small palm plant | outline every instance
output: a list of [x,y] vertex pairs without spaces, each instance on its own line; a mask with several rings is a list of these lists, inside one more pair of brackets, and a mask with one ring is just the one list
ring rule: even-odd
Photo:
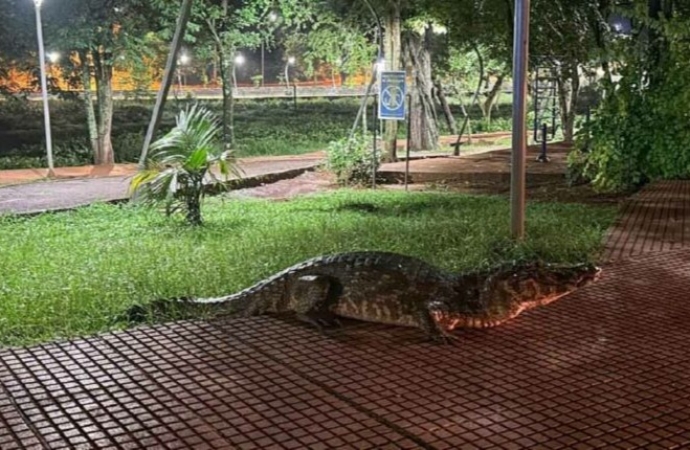
[[[146,169],[134,176],[130,185],[130,192],[137,201],[150,204],[165,204],[167,216],[177,212],[185,212],[188,223],[195,225],[202,225],[201,204],[205,191],[205,185],[222,185],[230,174],[240,177],[238,167],[230,151],[222,151],[217,138],[221,129],[218,119],[211,111],[198,105],[194,105],[182,111],[176,116],[176,126],[166,135],[151,145],[151,156]],[[219,179],[213,171],[216,167],[225,180]]]

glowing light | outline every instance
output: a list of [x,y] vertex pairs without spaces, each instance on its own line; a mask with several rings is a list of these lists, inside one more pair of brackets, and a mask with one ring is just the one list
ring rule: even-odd
[[296,61],[296,58],[292,56],[290,56],[287,61],[289,65],[294,65]]
[[58,62],[60,58],[60,54],[57,52],[49,52],[47,55],[49,61],[54,64]]
[[274,22],[278,19],[278,15],[274,12],[270,12],[272,13],[269,13],[268,18],[270,21]]
[[243,65],[245,61],[245,57],[241,54],[237,54],[234,60],[236,65]]
[[180,57],[179,60],[180,64],[185,65],[189,64],[191,60],[191,57],[188,55],[183,53]]
[[381,59],[375,64],[377,72],[381,72],[385,70],[386,66],[386,63],[384,59]]

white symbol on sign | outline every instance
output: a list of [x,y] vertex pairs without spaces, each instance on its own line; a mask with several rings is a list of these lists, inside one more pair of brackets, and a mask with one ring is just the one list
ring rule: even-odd
[[382,103],[385,108],[389,110],[397,110],[403,105],[404,99],[404,93],[399,87],[395,86],[390,86],[383,90],[382,97]]

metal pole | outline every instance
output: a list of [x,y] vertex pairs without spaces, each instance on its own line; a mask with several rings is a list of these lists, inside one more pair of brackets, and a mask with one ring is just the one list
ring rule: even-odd
[[296,83],[294,84],[293,85],[293,106],[296,111],[297,108],[297,87]]
[[145,168],[149,147],[155,135],[161,119],[163,110],[175,72],[177,62],[177,58],[189,19],[193,0],[183,0],[176,26],[175,33],[172,40],[170,52],[168,56],[162,82],[158,92],[151,120],[148,127],[139,162],[139,169]]
[[512,156],[511,191],[511,232],[513,239],[523,240],[525,231],[525,201],[526,197],[525,188],[526,132],[526,114],[527,78],[529,43],[530,0],[516,0],[515,5],[514,28],[513,75],[513,123]]
[[374,97],[374,102],[372,110],[373,110],[373,120],[375,124],[373,134],[373,155],[372,178],[372,188],[376,190],[376,180],[377,172],[376,168],[377,164],[377,126],[376,122],[377,118],[377,113],[378,97],[376,94]]
[[405,186],[405,190],[408,190],[410,155],[411,129],[412,105],[411,96],[408,96],[408,115],[406,135],[406,156],[405,179],[404,178]]
[[548,125],[545,123],[542,124],[541,139],[541,151],[540,155],[535,159],[539,162],[549,162],[549,159],[547,155],[547,143]]
[[290,85],[289,80],[289,63],[286,63],[285,68],[285,74],[286,86],[288,89]]
[[265,73],[264,69],[265,65],[265,59],[264,50],[265,44],[263,39],[262,37],[261,48],[261,85],[263,88],[264,84],[264,79]]
[[41,78],[41,85],[44,108],[44,120],[46,141],[46,145],[48,168],[48,176],[50,177],[54,176],[54,168],[52,148],[52,140],[50,118],[48,94],[44,44],[43,39],[41,15],[40,9],[41,7],[41,0],[35,0],[36,14],[36,22],[40,64]]

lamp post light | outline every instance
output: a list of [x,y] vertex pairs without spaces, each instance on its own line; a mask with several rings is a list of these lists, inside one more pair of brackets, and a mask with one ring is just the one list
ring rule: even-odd
[[286,85],[289,89],[290,84],[289,81],[289,66],[294,65],[296,61],[295,57],[291,56],[290,55],[287,60],[285,67],[285,75]]
[[182,69],[183,67],[188,65],[191,61],[191,57],[187,54],[186,53],[182,53],[179,58],[178,61],[177,73],[178,83],[179,90],[181,91],[183,87],[182,76]]
[[46,58],[43,39],[41,15],[41,8],[42,0],[34,0],[36,15],[36,23],[38,44],[41,79],[41,85],[44,108],[44,120],[46,140],[46,145],[48,168],[48,177],[54,176],[54,169],[52,147],[52,141],[50,119],[48,95],[46,69]]
[[236,69],[237,66],[241,66],[243,65],[245,61],[245,57],[240,53],[239,53],[235,56],[234,60],[233,71],[233,79],[235,90],[239,89],[238,88],[237,80]]

